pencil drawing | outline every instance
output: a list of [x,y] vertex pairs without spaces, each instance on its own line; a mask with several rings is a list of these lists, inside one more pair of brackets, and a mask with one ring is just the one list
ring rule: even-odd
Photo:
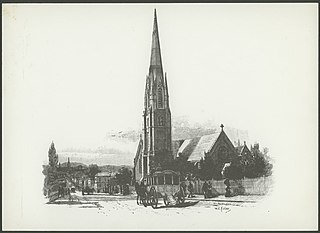
[[[251,206],[272,190],[272,162],[267,148],[260,148],[258,143],[249,146],[244,139],[247,135],[241,131],[226,126],[222,123],[216,127],[206,125],[201,128],[186,127],[187,121],[180,125],[183,120],[176,120],[172,121],[169,94],[171,98],[175,98],[174,93],[170,93],[168,82],[169,76],[164,72],[161,53],[159,28],[156,9],[154,9],[151,53],[148,73],[145,80],[144,105],[141,131],[113,132],[109,134],[109,138],[129,138],[133,141],[137,141],[136,152],[130,154],[131,165],[120,164],[115,161],[104,162],[102,157],[97,158],[86,156],[94,151],[87,151],[82,156],[82,160],[70,154],[74,149],[62,151],[62,157],[68,162],[61,162],[55,145],[52,140],[48,153],[48,164],[43,166],[43,172],[45,176],[43,192],[48,199],[48,204],[67,205],[74,205],[84,208],[110,209],[126,208],[134,213],[141,211],[145,207],[150,206],[155,210],[174,208],[181,212],[189,210],[199,211],[203,208],[210,208],[214,211],[227,213],[236,207],[246,207]],[[96,152],[117,153],[117,149],[99,147]]]

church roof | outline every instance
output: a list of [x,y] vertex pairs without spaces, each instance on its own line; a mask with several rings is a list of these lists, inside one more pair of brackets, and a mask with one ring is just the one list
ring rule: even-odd
[[188,158],[188,161],[198,161],[202,158],[204,157],[204,152],[208,152],[212,147],[215,143],[221,132],[217,132],[217,133],[201,136],[203,137],[196,137],[191,139],[187,139],[183,141],[183,142],[179,148],[177,153],[176,156],[177,157],[183,156]]
[[243,145],[242,145],[235,147],[236,151],[241,155],[242,155],[242,153],[246,150],[250,152],[250,151],[246,144],[245,144]]

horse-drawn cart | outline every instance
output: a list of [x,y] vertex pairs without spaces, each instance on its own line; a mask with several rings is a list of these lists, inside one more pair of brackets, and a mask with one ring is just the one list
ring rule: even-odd
[[179,204],[184,203],[185,199],[185,194],[183,189],[180,185],[180,174],[176,172],[169,170],[162,171],[158,171],[151,175],[144,178],[141,185],[136,187],[137,195],[137,204],[141,203],[145,206],[151,206],[156,209],[159,203],[159,199],[163,198],[163,201],[166,206]]

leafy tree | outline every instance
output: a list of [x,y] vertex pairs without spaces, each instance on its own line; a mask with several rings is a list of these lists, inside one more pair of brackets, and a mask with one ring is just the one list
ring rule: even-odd
[[244,176],[248,178],[255,178],[263,176],[268,176],[272,174],[272,169],[273,165],[270,163],[270,159],[267,154],[269,149],[265,148],[264,148],[262,153],[259,149],[257,145],[256,147],[252,149],[252,155],[246,160],[247,162],[244,166]]
[[96,174],[100,172],[101,172],[101,171],[98,166],[97,164],[91,164],[88,169],[87,174],[90,179],[94,180]]
[[132,172],[129,168],[123,167],[122,168],[121,167],[116,175],[116,179],[118,183],[120,186],[120,193],[123,193],[124,195],[129,194],[129,188],[128,184],[130,184],[132,180]]
[[223,179],[221,172],[225,163],[222,162],[218,159],[214,159],[210,156],[206,155],[203,157],[205,158],[200,160],[198,175],[201,180],[210,180],[212,179],[219,180]]
[[122,193],[124,189],[122,189],[128,185],[126,184],[130,184],[132,180],[132,176],[133,174],[131,170],[125,167],[122,167],[118,172],[116,175],[116,179],[120,186],[120,192]]
[[180,156],[173,160],[171,164],[172,164],[172,170],[179,172],[182,177],[188,177],[192,174],[196,174],[198,169],[197,168],[195,165],[188,161],[188,158],[183,156]]
[[213,159],[211,157],[205,156],[203,160],[203,158],[201,158],[200,163],[199,178],[202,180],[209,180],[213,178],[214,173],[213,166],[214,166]]
[[56,166],[57,168],[58,160],[58,155],[57,155],[55,147],[53,142],[52,142],[48,152],[49,162],[49,164],[50,166],[55,168]]
[[241,164],[241,157],[235,157],[231,162],[230,166],[226,167],[224,171],[224,174],[225,178],[236,180],[241,179],[244,177],[244,167],[242,162]]

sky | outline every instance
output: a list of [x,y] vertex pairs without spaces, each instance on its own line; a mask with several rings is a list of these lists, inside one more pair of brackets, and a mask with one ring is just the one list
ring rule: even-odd
[[142,125],[144,87],[150,59],[154,7],[157,11],[163,67],[167,74],[172,117],[187,116],[195,122],[205,122],[209,120],[239,129],[247,130],[250,138],[269,148],[269,152],[277,161],[276,167],[286,170],[280,174],[292,174],[297,163],[301,165],[304,176],[296,180],[316,179],[318,112],[317,92],[318,58],[317,4],[108,4],[4,4],[2,17],[3,47],[2,109],[3,163],[8,175],[18,167],[20,173],[16,178],[17,182],[32,176],[26,168],[32,168],[33,175],[39,174],[43,161],[47,159],[47,152],[53,139],[58,151],[64,148],[96,148],[103,144],[108,131],[140,129]]
[[[54,139],[58,148],[73,147],[97,147],[108,130],[137,129],[141,128],[145,79],[148,69],[151,49],[151,37],[153,22],[153,8],[157,8],[163,65],[168,77],[171,110],[173,117],[186,115],[195,121],[213,120],[219,124],[248,130],[251,137],[270,145],[272,140],[266,137],[283,128],[280,122],[291,123],[287,119],[289,114],[301,114],[308,111],[297,111],[297,107],[303,100],[311,95],[309,86],[317,83],[315,79],[308,79],[308,73],[317,63],[308,61],[316,56],[313,39],[315,24],[309,21],[316,10],[309,5],[302,7],[295,5],[285,6],[236,4],[227,6],[222,4],[169,6],[165,5],[79,5],[29,5],[11,6],[4,9],[7,21],[11,26],[7,28],[9,40],[3,42],[7,64],[11,62],[16,66],[11,72],[15,72],[14,79],[7,69],[9,79],[5,79],[3,90],[6,98],[9,94],[18,92],[14,100],[7,99],[10,104],[14,102],[29,113],[27,122],[32,122],[33,131],[40,133],[46,141],[45,147]],[[288,109],[285,114],[281,113],[284,107]]]

